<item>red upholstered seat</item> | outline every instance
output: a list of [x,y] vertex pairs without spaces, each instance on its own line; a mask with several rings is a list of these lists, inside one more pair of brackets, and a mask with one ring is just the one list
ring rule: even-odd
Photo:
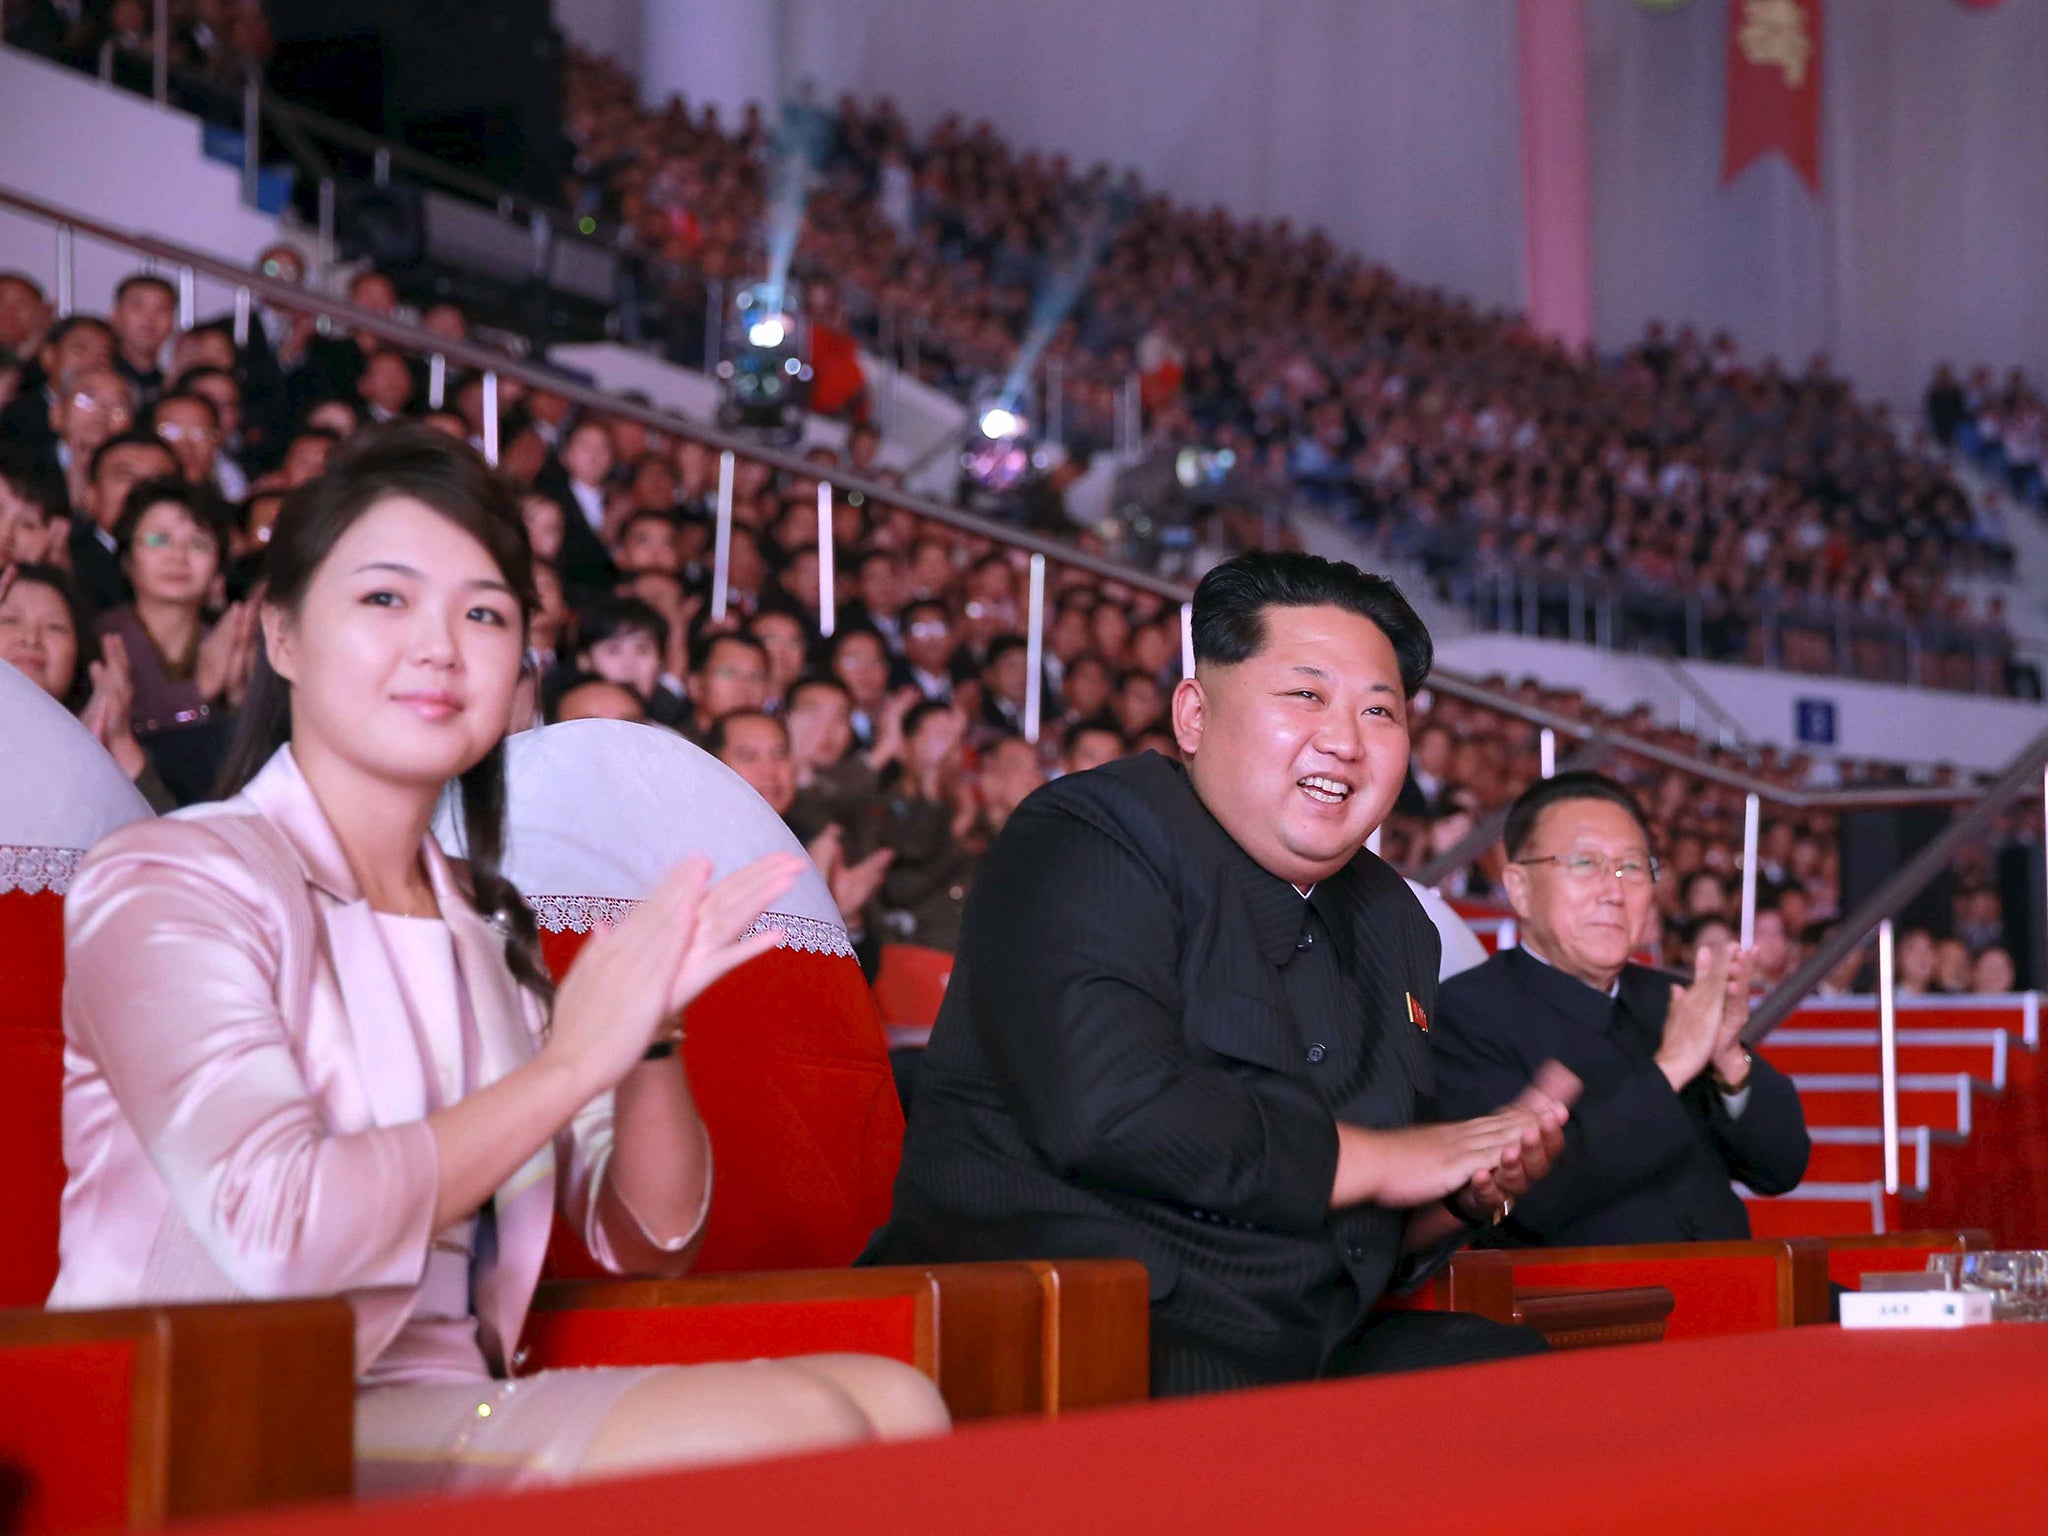
[[1496,1250],[1461,1253],[1452,1260],[1453,1277],[1474,1282],[1482,1270],[1504,1268],[1511,1272],[1514,1293],[1543,1289],[1592,1290],[1660,1286],[1670,1290],[1675,1303],[1664,1334],[1670,1340],[1774,1330],[1801,1322],[1800,1306],[1807,1303],[1795,1279],[1794,1250],[1785,1242],[1757,1241],[1654,1245],[1636,1247]]
[[0,1235],[0,1306],[42,1305],[56,1277],[59,1211],[65,1176],[61,1140],[62,1038],[52,1031],[0,1027],[0,1170]]
[[873,990],[883,1024],[893,1031],[928,1031],[936,1021],[953,968],[954,958],[950,952],[920,945],[884,944]]
[[130,1462],[138,1363],[161,1370],[160,1353],[129,1339],[111,1339],[0,1349],[0,1529],[23,1536],[42,1533],[118,1529],[130,1523],[131,1513],[160,1515],[160,1510],[131,1511]]
[[31,1028],[61,1033],[61,994],[63,978],[63,896],[54,890],[6,890],[0,886],[0,1028]]
[[[704,1243],[693,1269],[700,1274],[842,1266],[850,1263],[888,1213],[904,1129],[881,1029],[857,962],[846,956],[784,948],[754,960],[707,991],[688,1011],[684,1054],[694,1095],[714,1148],[714,1192]],[[593,1276],[601,1272],[572,1235],[558,1225],[549,1268],[557,1276]],[[563,976],[585,937],[571,932],[547,932],[543,944],[552,971]]]

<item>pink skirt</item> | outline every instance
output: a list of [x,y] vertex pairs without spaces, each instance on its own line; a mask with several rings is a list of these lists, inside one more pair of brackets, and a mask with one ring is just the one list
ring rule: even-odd
[[355,1417],[355,1485],[358,1496],[417,1495],[526,1488],[572,1480],[607,1414],[642,1380],[667,1368],[602,1367],[548,1371],[508,1381],[481,1378],[473,1383],[378,1386],[358,1392]]

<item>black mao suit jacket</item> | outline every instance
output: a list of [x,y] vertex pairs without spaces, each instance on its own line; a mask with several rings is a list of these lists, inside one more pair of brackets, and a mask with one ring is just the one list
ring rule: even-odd
[[1258,867],[1200,804],[1182,767],[1150,753],[1056,781],[1028,798],[1005,826],[968,898],[953,976],[920,1071],[890,1220],[863,1256],[870,1263],[1045,1257],[1126,1257],[1143,1261],[1151,1278],[1155,1391],[1187,1391],[1317,1376],[1383,1292],[1427,1261],[1401,1259],[1402,1214],[1370,1206],[1331,1212],[1338,1121],[1387,1129],[1427,1117],[1431,1072],[1426,1041],[1407,1004],[1435,1008],[1439,938],[1400,876],[1367,851],[1313,891],[1319,929],[1345,961],[1346,995],[1362,1006],[1298,1017],[1281,970],[1299,956],[1308,905],[1297,890]]
[[1751,1235],[1747,1214],[1730,1181],[1738,1180],[1759,1194],[1780,1194],[1799,1184],[1809,1157],[1809,1140],[1796,1090],[1787,1078],[1760,1058],[1754,1062],[1744,1113],[1737,1119],[1706,1073],[1676,1093],[1655,1063],[1676,977],[1634,964],[1623,969],[1615,999],[1516,948],[1446,982],[1431,1037],[1440,1106],[1446,1119],[1484,1113],[1511,1099],[1545,1060],[1554,1058],[1580,1076],[1584,1086],[1566,1129],[1566,1148],[1546,1178],[1518,1201],[1502,1235],[1514,1243],[1554,1246],[1746,1239]]

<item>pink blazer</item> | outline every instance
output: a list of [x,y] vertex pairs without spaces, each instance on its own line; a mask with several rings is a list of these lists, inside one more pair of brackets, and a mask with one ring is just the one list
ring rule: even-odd
[[[48,1305],[75,1308],[211,1299],[347,1294],[355,1306],[357,1369],[367,1367],[407,1321],[431,1245],[438,1172],[422,1064],[387,957],[332,831],[287,747],[235,798],[120,828],[91,850],[66,903],[64,1150],[69,1176],[62,1203],[59,1274]],[[616,1272],[674,1273],[686,1268],[696,1238],[671,1246],[651,1238],[603,1178],[612,1146],[612,1097],[595,1100],[495,1193],[496,1247],[479,1258],[474,1295],[486,1357],[503,1373],[515,1350],[558,1206],[600,1261]],[[421,853],[450,932],[478,1034],[482,1084],[504,1075],[536,1052],[545,1008],[513,980],[498,935],[474,912],[459,872],[429,837]]]

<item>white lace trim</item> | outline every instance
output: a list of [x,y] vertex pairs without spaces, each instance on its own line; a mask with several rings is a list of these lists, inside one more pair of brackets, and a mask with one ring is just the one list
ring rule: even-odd
[[67,894],[72,880],[85,856],[85,850],[0,844],[0,893],[19,892],[34,894],[48,891],[61,895]]
[[[526,897],[543,931],[589,933],[601,924],[614,924],[639,905],[638,901],[620,898],[543,895]],[[855,953],[843,929],[837,924],[792,914],[769,912],[749,927],[748,934],[779,928],[785,937],[778,947],[802,952],[853,958]]]

